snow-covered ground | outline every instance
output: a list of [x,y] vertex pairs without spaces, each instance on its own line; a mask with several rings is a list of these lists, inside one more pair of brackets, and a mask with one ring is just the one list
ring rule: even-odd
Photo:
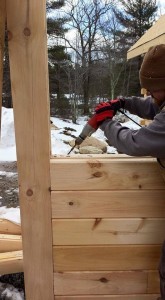
[[[73,139],[72,137],[64,134],[65,128],[70,128],[74,130],[69,132],[77,137],[80,133],[82,131],[83,127],[87,121],[87,117],[81,117],[77,120],[77,124],[73,124],[70,120],[65,120],[54,117],[49,118],[57,128],[56,130],[52,128],[51,132],[51,136],[52,154],[55,155],[67,155],[70,149],[69,145],[65,143]],[[14,126],[13,109],[9,109],[2,107],[2,128],[1,132],[0,151],[0,161],[17,161],[16,155],[15,136],[14,130]],[[101,140],[105,140],[106,139],[102,131],[103,130],[98,129],[93,135],[95,137]],[[123,124],[130,128],[138,129],[138,126],[131,121],[128,121]],[[107,153],[116,153],[116,148],[108,146]],[[137,116],[133,116],[129,114],[136,122],[139,122],[139,118]],[[73,151],[70,155],[75,155]]]

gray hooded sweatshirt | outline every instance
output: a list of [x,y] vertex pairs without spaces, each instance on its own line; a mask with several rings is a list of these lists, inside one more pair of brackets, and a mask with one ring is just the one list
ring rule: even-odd
[[120,153],[124,153],[131,156],[151,156],[156,158],[165,159],[165,101],[160,107],[156,104],[154,102],[153,98],[151,96],[144,98],[137,97],[125,98],[125,109],[129,111],[130,113],[135,114],[142,118],[153,120],[147,127],[142,127],[137,130],[128,129],[130,128],[123,126],[117,121],[108,119],[103,122],[100,127],[109,141]]

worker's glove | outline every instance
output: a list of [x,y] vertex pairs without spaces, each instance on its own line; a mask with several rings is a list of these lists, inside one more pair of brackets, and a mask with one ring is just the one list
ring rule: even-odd
[[104,120],[108,119],[112,119],[115,113],[113,108],[111,104],[108,102],[102,102],[96,106],[95,111],[96,120],[99,126]]
[[116,112],[120,110],[121,108],[124,109],[125,103],[125,99],[124,98],[120,96],[119,98],[118,96],[118,98],[114,100],[110,100],[109,103],[110,105],[111,103],[111,106],[115,113],[116,115]]

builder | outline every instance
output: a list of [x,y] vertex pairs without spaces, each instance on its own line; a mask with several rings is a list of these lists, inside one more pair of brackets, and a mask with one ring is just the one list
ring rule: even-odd
[[[108,103],[101,103],[95,108],[97,121],[111,145],[117,148],[120,153],[124,153],[133,156],[151,156],[157,158],[161,166],[162,174],[165,180],[165,44],[160,44],[149,49],[144,58],[139,74],[141,87],[146,89],[150,95],[146,99],[138,97],[129,97],[131,98],[120,97],[115,101],[113,100]],[[136,131],[123,126],[113,118],[117,110],[122,108],[128,110],[130,113],[135,114],[142,118],[153,120],[147,127],[142,127]],[[159,270],[160,278],[160,286],[161,298],[158,300],[165,300],[165,241],[162,249],[162,253]]]

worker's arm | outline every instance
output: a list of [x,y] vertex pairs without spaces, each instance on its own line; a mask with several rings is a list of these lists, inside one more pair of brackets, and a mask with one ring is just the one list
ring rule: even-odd
[[105,135],[109,141],[111,145],[113,145],[120,153],[124,153],[131,156],[150,156],[162,158],[165,158],[165,112],[162,111],[158,114],[157,114],[152,123],[147,127],[143,127],[138,130],[133,130],[121,125],[119,122],[112,120],[106,120],[102,123],[100,127],[104,132]]
[[156,114],[158,113],[159,109],[158,105],[154,103],[154,101],[151,96],[146,97],[148,98],[136,97],[124,97],[125,104],[124,105],[124,109],[128,110],[131,113],[137,115],[142,118],[153,120]]

